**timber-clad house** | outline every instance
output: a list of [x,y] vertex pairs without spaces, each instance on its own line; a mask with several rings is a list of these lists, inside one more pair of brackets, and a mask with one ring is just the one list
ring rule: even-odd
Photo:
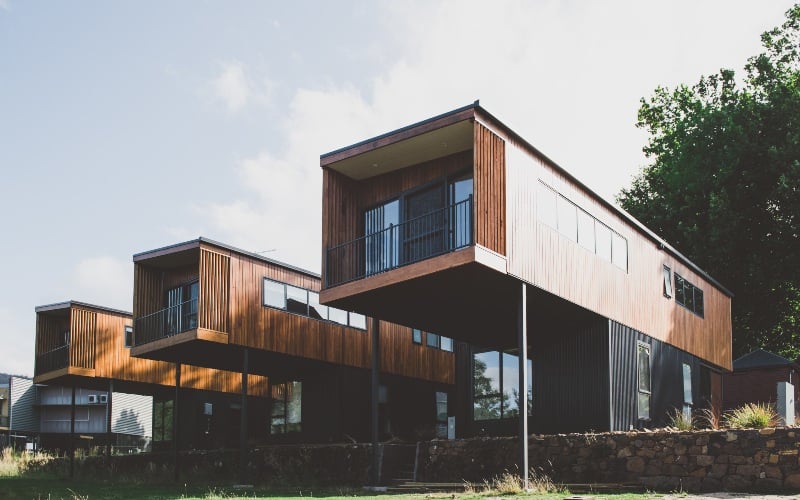
[[[476,103],[320,156],[323,174],[322,275],[321,303],[446,336],[457,341],[455,410],[457,435],[466,436],[490,432],[513,433],[517,424],[520,433],[545,432],[623,430],[664,425],[668,411],[704,406],[720,407],[722,373],[731,369],[731,292],[651,231],[591,190]],[[530,418],[516,418],[524,406]]]

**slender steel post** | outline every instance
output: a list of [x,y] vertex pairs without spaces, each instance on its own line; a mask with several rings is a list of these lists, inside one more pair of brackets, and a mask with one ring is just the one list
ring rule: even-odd
[[247,477],[247,468],[248,450],[247,446],[248,430],[248,382],[249,360],[248,348],[244,348],[243,353],[243,359],[241,385],[241,404],[240,427],[240,478],[243,484]]
[[372,486],[379,486],[379,456],[378,452],[379,440],[379,357],[379,320],[373,317],[372,340],[371,373],[371,409],[372,459],[371,480]]
[[527,371],[527,291],[526,284],[522,282],[518,308],[518,354],[519,394],[519,436],[520,442],[519,471],[523,484],[524,491],[528,489],[529,480],[528,461],[528,418],[527,411],[528,403],[527,380],[528,378]]
[[175,385],[173,405],[172,422],[173,453],[174,471],[174,479],[177,483],[179,479],[179,439],[178,424],[179,398],[181,379],[181,363],[175,363]]
[[107,438],[106,441],[106,456],[109,457],[111,456],[113,435],[112,428],[112,406],[113,400],[112,396],[113,392],[113,379],[109,379],[108,391],[106,409]]
[[71,412],[70,426],[69,469],[69,477],[74,478],[75,445],[75,425],[76,403],[76,390],[74,381],[71,388],[71,404],[70,408]]

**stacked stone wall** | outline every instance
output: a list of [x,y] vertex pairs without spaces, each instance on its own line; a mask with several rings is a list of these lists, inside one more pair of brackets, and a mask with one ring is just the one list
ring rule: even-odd
[[[635,483],[649,489],[665,491],[800,491],[800,431],[793,428],[742,430],[676,432],[669,431],[531,436],[529,442],[530,468],[546,474],[558,483]],[[477,438],[468,440],[434,441],[421,445],[418,476],[422,481],[478,481],[515,470],[518,445],[516,438]]]

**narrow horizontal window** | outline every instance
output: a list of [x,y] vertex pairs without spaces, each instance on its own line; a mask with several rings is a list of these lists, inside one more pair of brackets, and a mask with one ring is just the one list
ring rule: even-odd
[[274,307],[282,309],[286,309],[286,305],[285,284],[265,279],[263,286],[263,304],[266,306]]
[[320,304],[318,292],[276,281],[264,277],[263,284],[262,302],[264,306],[280,309],[317,320],[328,321],[362,330],[366,330],[367,319],[364,315],[335,308]]
[[699,316],[704,317],[704,295],[703,291],[675,272],[675,298],[676,302]]
[[365,329],[367,328],[366,323],[366,316],[353,312],[349,312],[349,325],[354,328]]

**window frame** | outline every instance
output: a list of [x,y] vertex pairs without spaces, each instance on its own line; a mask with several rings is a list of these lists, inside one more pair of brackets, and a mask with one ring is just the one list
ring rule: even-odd
[[129,349],[133,347],[135,342],[134,335],[134,330],[132,325],[124,325],[124,347]]
[[[636,341],[636,364],[637,386],[637,418],[641,420],[651,421],[652,391],[652,346],[646,342]],[[642,352],[646,352],[647,358],[647,388],[642,388],[642,381],[641,362],[640,357]],[[642,395],[646,395],[648,409],[646,415],[642,412],[641,401]]]
[[664,264],[662,270],[662,292],[665,298],[672,299],[674,294],[674,290],[672,282],[672,270],[668,265]]
[[413,344],[422,345],[423,343],[423,332],[421,329],[413,328],[411,329],[412,337],[412,342]]
[[[280,310],[285,312],[317,321],[322,321],[362,331],[367,331],[367,317],[362,314],[337,308],[330,306],[326,306],[318,303],[319,292],[303,287],[283,282],[264,276],[262,279],[262,298],[261,303],[263,307]],[[305,314],[297,311],[289,309],[289,294],[288,287],[305,292]],[[274,303],[267,303],[267,289],[268,285],[277,285],[282,287],[283,307]],[[326,318],[317,318],[311,314],[312,309],[316,311],[318,310],[311,305],[311,296],[317,296],[316,304],[321,308],[325,308]],[[273,289],[277,299],[277,287]],[[331,319],[335,314],[337,319]]]

